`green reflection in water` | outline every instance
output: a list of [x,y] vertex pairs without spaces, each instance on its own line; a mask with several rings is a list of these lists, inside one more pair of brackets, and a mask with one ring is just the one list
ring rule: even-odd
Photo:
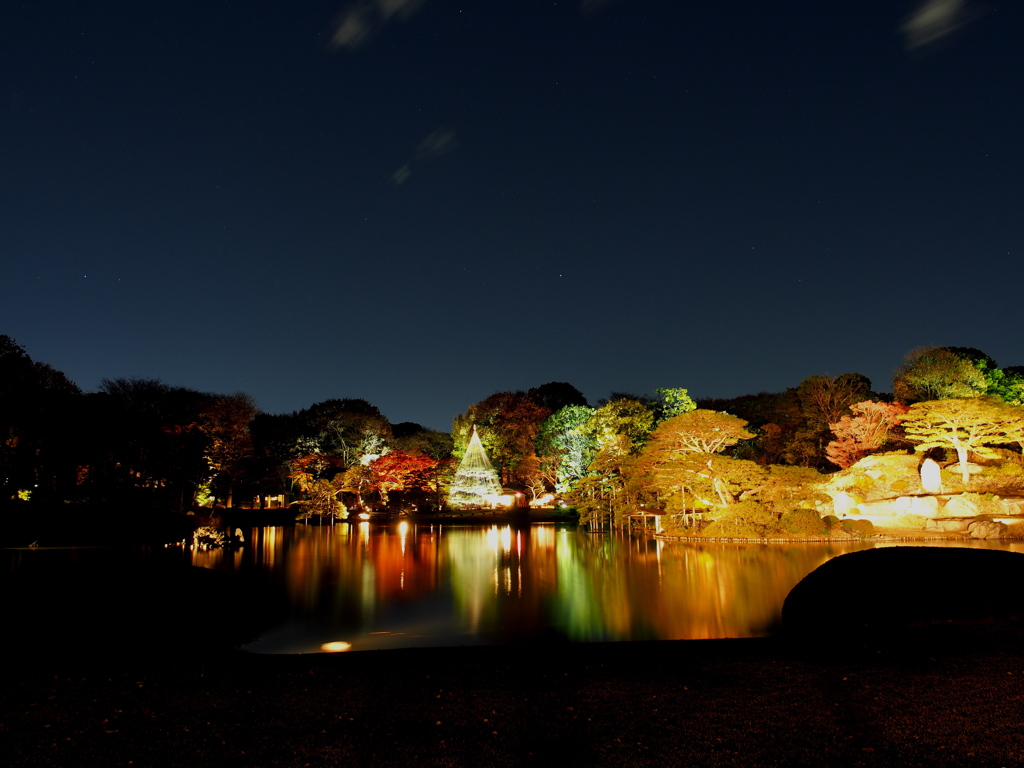
[[[283,625],[268,632],[250,648],[260,652],[306,652],[318,650],[323,643],[344,641],[356,649],[522,642],[561,638],[577,641],[749,637],[767,634],[777,622],[785,596],[802,577],[833,556],[873,546],[864,543],[771,545],[665,542],[614,534],[590,534],[574,528],[543,525],[514,529],[506,526],[370,528],[366,523],[356,526],[273,528],[252,530],[240,552],[213,551],[188,553],[194,564],[242,573],[256,571],[271,578],[288,600],[289,618]],[[1000,548],[1021,548],[1019,541]]]

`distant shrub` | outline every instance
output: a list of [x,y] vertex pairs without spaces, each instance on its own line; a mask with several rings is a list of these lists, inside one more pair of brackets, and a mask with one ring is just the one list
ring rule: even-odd
[[824,536],[828,531],[828,527],[816,511],[808,509],[796,509],[783,514],[778,526],[784,534],[796,536]]
[[822,521],[830,531],[841,526],[841,520],[837,516],[833,515],[827,515],[822,518]]
[[870,520],[862,519],[846,519],[841,521],[841,526],[843,530],[854,534],[862,538],[868,537],[874,535],[874,525]]
[[702,531],[701,535],[712,537],[761,538],[774,536],[780,533],[777,520],[774,515],[757,502],[745,501],[730,506],[721,511],[712,522]]

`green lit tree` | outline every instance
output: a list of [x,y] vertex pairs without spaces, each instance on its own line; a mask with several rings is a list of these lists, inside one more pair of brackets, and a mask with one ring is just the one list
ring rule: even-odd
[[537,455],[543,470],[554,475],[554,488],[556,493],[567,493],[574,483],[584,476],[593,457],[596,442],[592,434],[583,434],[580,428],[594,415],[595,409],[582,405],[567,405],[553,413],[542,422],[537,441]]
[[655,393],[659,402],[656,416],[658,421],[662,422],[668,419],[696,409],[698,404],[689,396],[687,388],[656,388]]
[[971,359],[943,348],[933,347],[921,347],[913,350],[906,355],[903,365],[894,372],[893,386],[896,399],[906,404],[932,400],[979,397],[987,393],[988,385],[982,372]]
[[580,433],[593,438],[596,450],[599,451],[619,435],[624,435],[628,438],[631,450],[638,450],[644,444],[655,425],[655,414],[651,406],[640,399],[631,397],[617,397],[600,406],[586,422],[578,427]]

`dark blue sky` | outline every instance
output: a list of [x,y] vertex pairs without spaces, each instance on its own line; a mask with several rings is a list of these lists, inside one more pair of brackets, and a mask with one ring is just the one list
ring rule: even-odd
[[794,386],[807,375],[859,371],[883,390],[907,350],[929,344],[981,347],[1003,365],[1023,365],[1024,213],[1024,8],[953,0],[921,2],[453,2],[445,0],[171,3],[33,1],[7,8],[0,30],[3,96],[0,126],[0,329],[89,391],[104,377],[139,376],[216,392],[248,391],[267,412],[291,411],[330,397],[366,397],[391,418],[448,430],[452,416],[494,391],[568,380],[594,401],[613,390],[648,392],[659,386],[686,386],[694,396],[721,397]]

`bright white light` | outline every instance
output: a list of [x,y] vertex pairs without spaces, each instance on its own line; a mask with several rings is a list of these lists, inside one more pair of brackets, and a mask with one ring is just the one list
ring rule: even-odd
[[320,647],[320,651],[331,653],[349,651],[353,645],[351,643],[343,641],[333,641],[331,642],[323,643]]

